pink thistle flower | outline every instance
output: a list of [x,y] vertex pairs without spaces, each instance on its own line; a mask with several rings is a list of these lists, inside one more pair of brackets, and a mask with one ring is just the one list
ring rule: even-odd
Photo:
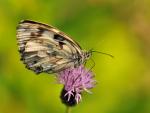
[[96,81],[94,80],[93,79],[94,76],[93,76],[92,72],[87,69],[86,69],[82,66],[80,66],[76,68],[71,68],[64,70],[59,73],[57,77],[58,83],[63,84],[64,86],[63,91],[62,89],[61,96],[62,102],[70,106],[72,106],[78,104],[82,99],[81,94],[83,91],[90,92],[89,89],[93,88],[95,85]]

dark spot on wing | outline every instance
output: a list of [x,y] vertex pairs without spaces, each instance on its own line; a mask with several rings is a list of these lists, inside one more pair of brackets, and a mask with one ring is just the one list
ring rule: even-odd
[[36,38],[42,36],[42,33],[38,32],[31,32],[31,38]]
[[31,32],[31,36],[34,37],[38,35],[34,32]]
[[63,49],[63,45],[65,45],[65,43],[63,42],[59,42],[59,45],[61,49]]
[[64,37],[57,34],[55,34],[54,37],[55,40],[58,41],[64,41],[65,40]]
[[36,33],[40,34],[43,34],[44,31],[46,31],[46,29],[42,27],[39,27],[38,30],[40,30]]
[[41,73],[43,69],[43,67],[39,66],[37,68],[36,66],[35,73],[37,74]]
[[37,62],[37,60],[35,60],[34,59],[33,64],[36,64]]
[[21,57],[20,60],[23,61],[25,59]]
[[29,23],[36,24],[38,23],[30,20],[23,20],[19,23]]
[[43,32],[47,30],[46,29],[41,27],[39,27],[37,32],[31,32],[30,36],[31,34],[31,38],[36,38],[42,36]]
[[23,21],[19,22],[19,24],[26,23],[34,24],[38,24],[49,28],[53,28],[52,27],[46,24],[40,23],[35,21],[27,20],[21,20]]
[[30,68],[27,64],[26,67],[26,68],[30,70]]
[[25,51],[25,48],[23,47],[18,50],[21,54],[22,53]]

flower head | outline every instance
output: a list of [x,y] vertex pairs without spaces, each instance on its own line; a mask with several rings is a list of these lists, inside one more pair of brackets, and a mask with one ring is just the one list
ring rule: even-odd
[[89,89],[93,88],[96,82],[93,78],[94,77],[92,73],[92,72],[87,69],[86,69],[82,66],[80,66],[76,68],[71,68],[64,70],[58,74],[57,79],[59,83],[64,85],[64,87],[61,94],[61,98],[63,102],[64,103],[71,106],[76,104],[80,102],[82,98],[81,97],[81,93],[84,91],[91,92],[87,89]]

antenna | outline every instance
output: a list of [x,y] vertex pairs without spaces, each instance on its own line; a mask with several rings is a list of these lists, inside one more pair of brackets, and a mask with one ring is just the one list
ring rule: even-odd
[[102,52],[96,51],[92,51],[94,50],[90,51],[93,52],[102,54],[112,57],[110,58],[114,58],[114,56],[110,54]]

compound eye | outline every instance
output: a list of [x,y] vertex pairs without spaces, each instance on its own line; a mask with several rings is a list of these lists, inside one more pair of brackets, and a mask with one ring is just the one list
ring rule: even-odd
[[89,57],[89,54],[85,55],[88,57]]

